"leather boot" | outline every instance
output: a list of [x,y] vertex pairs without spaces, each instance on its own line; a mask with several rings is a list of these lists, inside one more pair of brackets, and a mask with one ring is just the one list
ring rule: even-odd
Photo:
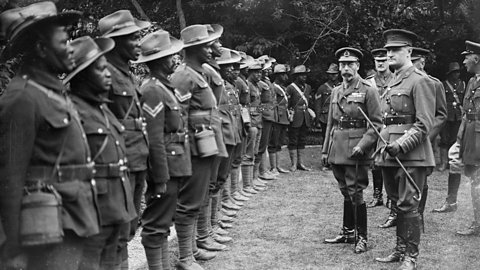
[[242,165],[241,168],[242,177],[243,187],[243,191],[247,193],[254,194],[258,194],[258,192],[253,189],[252,181],[253,175],[253,165]]
[[379,225],[380,228],[388,228],[396,226],[397,214],[398,211],[396,203],[398,202],[391,200],[391,206],[389,215],[387,219],[384,224]]
[[368,208],[372,208],[374,207],[383,205],[383,196],[382,192],[383,186],[383,179],[382,174],[380,169],[372,169],[373,186],[374,188],[373,200],[367,205]]
[[231,196],[234,200],[239,201],[245,201],[249,200],[249,198],[245,196],[244,196],[240,193],[239,182],[239,172],[240,174],[239,168],[233,168],[231,169],[230,178],[231,188],[230,190]]
[[226,201],[221,203],[222,207],[223,208],[227,208],[225,209],[237,211],[241,209],[241,207],[234,203],[230,201]]
[[268,155],[269,153],[270,169],[271,167],[270,172],[273,176],[277,176],[279,175],[279,171],[277,169],[277,162],[276,153],[274,152],[269,152]]
[[474,221],[471,226],[467,229],[463,231],[458,231],[457,233],[458,235],[467,236],[475,236],[480,234],[480,171],[477,170],[472,177],[471,190],[471,194],[473,209],[474,217]]
[[217,234],[214,233],[212,236],[212,239],[216,242],[222,244],[227,244],[233,242],[233,238],[232,238],[228,236],[221,236]]
[[217,254],[214,252],[210,252],[205,250],[199,249],[197,248],[193,255],[194,259],[197,261],[208,261],[213,259],[216,258]]
[[274,155],[276,160],[276,168],[279,173],[289,173],[289,170],[288,170],[284,168],[279,165],[279,152],[274,153],[271,155]]
[[424,212],[428,196],[428,192],[429,188],[427,183],[425,182],[422,192],[422,194],[418,209],[418,211],[420,215],[420,227],[422,232],[424,232]]
[[417,265],[417,258],[419,251],[418,247],[420,243],[421,228],[421,224],[420,217],[418,213],[412,212],[414,213],[408,213],[405,215],[406,235],[406,247],[405,256],[402,265],[397,269],[402,270],[415,270]]
[[366,205],[364,202],[363,204],[357,205],[357,232],[358,237],[357,242],[355,249],[355,253],[359,254],[367,251],[367,210]]
[[176,266],[177,269],[186,270],[203,270],[203,268],[194,261],[192,249],[192,237],[194,234],[194,224],[175,224],[175,229],[176,229],[179,248],[179,260]]
[[381,257],[374,259],[378,262],[389,263],[394,262],[398,262],[402,260],[404,256],[406,248],[406,228],[404,220],[404,215],[400,211],[397,215],[396,238],[396,246],[393,252],[387,256],[385,257]]
[[229,234],[229,232],[221,228],[220,227],[218,224],[218,222],[213,228],[214,233],[222,236],[225,236]]
[[440,148],[440,163],[438,167],[437,168],[438,171],[441,172],[445,171],[448,167],[448,149],[444,148]]
[[152,248],[144,247],[147,261],[148,269],[151,270],[164,270],[162,260],[162,254],[163,256],[162,248]]
[[447,198],[444,204],[439,208],[433,209],[433,211],[431,212],[442,213],[453,212],[457,210],[457,196],[460,183],[461,179],[461,175],[459,174],[455,174],[449,173],[448,180],[448,193]]
[[254,169],[255,171],[254,176],[254,180],[258,178],[268,181],[271,180],[275,180],[276,178],[272,175],[268,173],[268,170],[266,165],[265,152],[260,158],[259,162],[255,161]]
[[333,238],[328,239],[328,238],[323,241],[326,243],[332,244],[343,243],[354,243],[354,215],[353,206],[351,201],[344,201],[343,218],[343,223],[342,230],[339,235]]
[[295,172],[297,169],[297,151],[296,149],[294,150],[289,150],[289,154],[291,162],[290,170],[291,172]]
[[[228,210],[224,208],[221,208],[220,213],[221,211],[222,215],[228,216],[231,217],[236,217],[238,212],[233,210]],[[218,217],[217,220],[218,222]],[[214,224],[216,223],[211,223]]]
[[311,169],[305,166],[303,162],[306,161],[306,154],[305,149],[297,149],[298,160],[297,163],[297,169],[304,171],[310,171]]

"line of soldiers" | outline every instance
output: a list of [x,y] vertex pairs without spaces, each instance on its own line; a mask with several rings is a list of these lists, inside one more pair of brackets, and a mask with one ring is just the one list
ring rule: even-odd
[[[150,22],[138,20],[127,10],[119,10],[99,20],[100,37],[94,39],[86,36],[70,41],[66,28],[80,19],[81,13],[76,11],[58,12],[53,2],[41,2],[0,13],[2,32],[8,42],[1,56],[5,59],[21,56],[21,68],[0,99],[0,169],[2,194],[0,198],[1,234],[1,269],[128,269],[128,242],[132,240],[140,222],[142,226],[141,235],[149,269],[170,269],[167,237],[173,224],[177,234],[179,249],[178,269],[203,269],[196,260],[211,260],[233,240],[227,230],[243,205],[255,195],[267,188],[267,180],[274,180],[278,174],[298,170],[311,170],[304,165],[306,133],[315,117],[308,99],[311,89],[306,81],[309,70],[301,64],[291,71],[283,64],[272,65],[276,60],[265,55],[257,59],[242,53],[222,47],[219,39],[224,31],[220,25],[191,25],[182,30],[180,41],[161,29],[141,38],[141,30],[149,28]],[[130,63],[145,63],[150,73],[138,86],[130,69]],[[278,154],[288,134],[289,140],[290,170],[283,169],[278,162]],[[143,194],[146,206],[138,222]],[[178,66],[176,57],[183,50],[183,62]],[[290,72],[295,81],[286,87]],[[63,81],[58,78],[62,74],[67,74]]]

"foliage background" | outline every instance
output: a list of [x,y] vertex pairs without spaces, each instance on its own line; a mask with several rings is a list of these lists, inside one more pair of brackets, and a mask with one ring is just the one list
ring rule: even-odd
[[[138,18],[149,20],[155,23],[156,29],[161,28],[167,30],[174,36],[179,37],[182,24],[211,23],[221,24],[225,29],[222,39],[223,46],[244,51],[255,57],[265,54],[269,54],[280,62],[292,65],[307,64],[312,70],[309,83],[316,87],[326,79],[325,72],[331,62],[335,62],[334,52],[344,46],[353,46],[361,49],[366,54],[361,63],[361,75],[365,75],[366,71],[374,67],[370,51],[384,45],[383,31],[392,28],[401,28],[411,30],[421,36],[416,45],[433,51],[425,69],[433,76],[444,79],[450,61],[463,61],[460,53],[464,50],[464,40],[480,41],[480,0],[335,0],[155,0],[56,0],[59,10],[72,9],[84,11],[83,20],[72,31],[73,37],[88,35],[95,36],[97,23],[99,19],[119,9],[129,9]],[[15,69],[15,62],[11,61],[0,65],[0,89],[4,88]],[[37,0],[0,0],[0,11],[17,5],[24,6]],[[462,77],[467,80],[468,74],[462,71]],[[0,46],[5,45],[5,40],[0,40]]]

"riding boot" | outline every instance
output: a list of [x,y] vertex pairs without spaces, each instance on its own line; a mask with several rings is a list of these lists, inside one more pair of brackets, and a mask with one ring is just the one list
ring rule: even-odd
[[420,215],[420,221],[421,231],[424,232],[424,212],[428,195],[428,192],[429,188],[427,183],[425,183],[422,192],[422,194],[418,209],[418,211]]
[[367,212],[366,205],[364,202],[363,204],[357,205],[357,236],[358,234],[357,244],[355,248],[355,253],[362,253],[367,251],[367,239],[368,241],[367,234]]
[[157,248],[152,248],[144,247],[147,261],[148,269],[151,270],[164,270],[162,261],[163,261],[162,257],[163,253],[161,247]]
[[374,207],[383,205],[383,196],[382,192],[383,186],[383,181],[382,174],[380,169],[372,169],[373,186],[374,188],[373,200],[367,205],[368,208],[372,208]]
[[398,202],[391,200],[391,206],[389,215],[387,219],[384,224],[379,225],[380,228],[388,228],[396,226],[397,214],[398,212],[397,203]]
[[402,260],[404,256],[406,248],[406,228],[405,224],[404,215],[402,212],[398,212],[397,215],[396,238],[396,246],[393,252],[387,256],[385,257],[376,258],[375,260],[378,262],[388,263],[393,262],[398,262]]
[[448,167],[448,149],[444,148],[440,148],[440,163],[438,167],[437,168],[438,171],[441,172],[445,171]]
[[457,234],[464,236],[475,236],[480,234],[480,179],[476,179],[476,175],[478,177],[479,172],[478,170],[472,178],[471,189],[472,206],[473,205],[474,220],[471,226],[467,229],[463,231],[458,231]]
[[461,178],[461,174],[457,174],[449,173],[448,180],[448,188],[447,197],[445,203],[439,208],[433,209],[432,213],[433,212],[442,213],[453,212],[457,210],[457,197],[458,191],[460,184]]
[[405,214],[406,236],[406,247],[405,256],[402,265],[397,270],[415,270],[417,265],[417,257],[419,253],[419,249],[421,230],[421,222],[420,217],[418,213],[411,213]]
[[291,162],[290,170],[291,172],[295,172],[297,169],[297,150],[295,149],[293,150],[289,150],[289,154]]
[[334,244],[339,243],[354,243],[354,213],[353,206],[351,201],[344,201],[343,218],[343,223],[342,230],[339,235],[333,238],[327,238],[323,241],[326,243]]
[[304,171],[310,171],[311,169],[305,166],[303,162],[306,161],[306,157],[305,156],[306,154],[305,149],[297,149],[298,158],[297,165],[297,169]]
[[186,270],[203,270],[203,268],[194,261],[192,249],[192,238],[194,239],[194,224],[177,224],[176,222],[175,227],[176,230],[179,248],[179,260],[176,266],[177,269]]
[[279,152],[275,152],[277,153],[272,153],[273,157],[274,156],[276,160],[275,164],[276,162],[276,168],[279,173],[289,173],[289,170],[288,170],[284,168],[279,165]]

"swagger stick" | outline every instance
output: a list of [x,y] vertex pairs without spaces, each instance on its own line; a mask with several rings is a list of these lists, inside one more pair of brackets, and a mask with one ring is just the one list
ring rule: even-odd
[[[417,201],[420,201],[421,199],[421,192],[418,186],[413,179],[399,159],[395,156],[394,158],[403,170],[405,173],[410,183],[415,189],[418,194],[418,197],[413,196],[413,199]],[[375,127],[371,121],[365,113],[359,106],[358,109],[360,111],[367,121],[373,128],[373,129],[385,145],[389,144],[388,143],[381,135],[377,129]]]

